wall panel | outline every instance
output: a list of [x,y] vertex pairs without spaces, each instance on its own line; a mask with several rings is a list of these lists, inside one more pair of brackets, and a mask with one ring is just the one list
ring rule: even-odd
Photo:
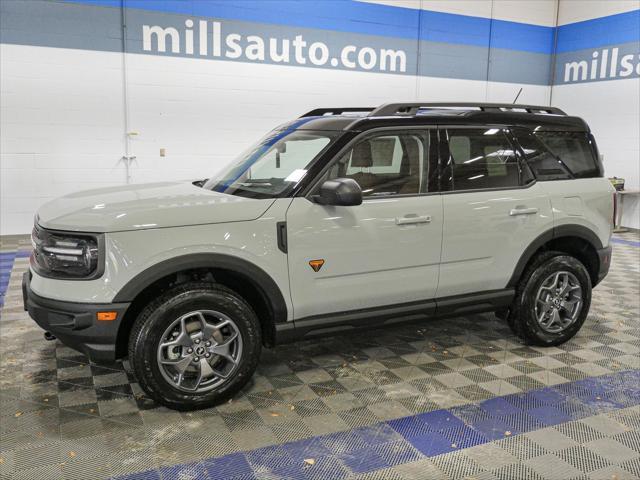
[[[386,1],[320,0],[312,3],[282,0],[221,0],[168,2],[157,0],[1,0],[0,5],[0,118],[0,167],[2,175],[0,233],[27,233],[37,206],[53,197],[85,188],[126,182],[122,155],[136,156],[131,171],[132,182],[201,178],[211,175],[271,128],[314,107],[325,105],[375,105],[394,100],[512,101],[521,87],[520,102],[555,104],[582,115],[593,125],[608,163],[607,172],[622,172],[632,181],[625,158],[638,158],[637,135],[633,134],[635,112],[616,117],[613,107],[635,101],[638,78],[590,83],[558,81],[565,62],[584,54],[601,38],[591,24],[574,26],[575,19],[584,20],[585,2],[546,0],[418,0]],[[625,48],[634,49],[634,3],[610,1],[605,9],[592,7],[603,16],[623,14],[617,19],[597,20],[627,27]],[[265,44],[264,61],[246,51],[249,35],[260,37]],[[239,58],[231,58],[226,40],[229,34],[241,35],[243,51]],[[274,59],[267,48],[271,39],[281,46],[289,42],[287,61]],[[308,48],[316,42],[327,47],[326,58],[312,57]],[[297,36],[306,42],[303,55],[297,59],[293,43]],[[576,53],[576,36],[591,39]],[[553,64],[557,38],[563,57]],[[214,23],[220,27],[220,41],[215,41]],[[323,56],[323,46],[316,46],[316,54]],[[561,30],[554,28],[559,14]],[[614,101],[604,100],[613,91]],[[208,29],[201,34],[201,21]]]
[[[604,155],[605,175],[625,178],[627,189],[640,189],[640,1],[611,0],[604,2],[561,0],[559,7],[556,76],[552,91],[552,103],[587,120],[596,138],[600,151]],[[634,228],[640,228],[640,209],[638,197],[626,197],[623,215],[623,225]],[[624,55],[629,55],[632,72],[622,64]],[[578,75],[572,72],[580,62],[584,62]],[[567,72],[569,68],[573,69],[567,78]]]

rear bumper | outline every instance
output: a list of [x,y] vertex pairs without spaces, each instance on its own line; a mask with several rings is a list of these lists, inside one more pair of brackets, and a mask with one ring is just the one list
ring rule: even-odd
[[608,274],[611,263],[612,247],[613,246],[609,246],[602,249],[597,250],[599,261],[599,268],[596,285]]
[[[23,276],[22,285],[24,308],[38,325],[45,330],[50,332],[66,345],[87,355],[94,362],[110,362],[116,360],[116,343],[118,328],[130,303],[104,304],[98,304],[67,302],[40,297],[30,290],[30,272],[26,272]],[[95,314],[100,311],[117,311],[116,319],[111,321],[98,321]]]

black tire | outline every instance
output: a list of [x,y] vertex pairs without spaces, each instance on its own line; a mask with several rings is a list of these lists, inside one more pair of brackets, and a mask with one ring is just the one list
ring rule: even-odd
[[[525,344],[540,346],[556,346],[569,340],[580,330],[588,314],[590,306],[592,293],[592,285],[590,276],[584,265],[574,257],[555,251],[550,251],[539,255],[524,272],[517,287],[514,301],[509,310],[507,321],[511,329]],[[538,291],[547,278],[555,272],[570,272],[578,281],[581,289],[582,305],[580,312],[572,323],[560,332],[549,332],[542,328],[536,317],[535,308]]]
[[[251,307],[240,295],[228,288],[219,284],[204,282],[190,282],[172,288],[150,303],[141,311],[132,328],[129,340],[129,361],[141,387],[145,393],[157,402],[172,409],[185,411],[211,407],[228,399],[241,389],[251,378],[257,366],[261,351],[261,332],[259,320]],[[165,331],[176,319],[198,309],[221,312],[233,321],[241,338],[242,348],[233,373],[212,390],[205,392],[185,392],[166,379],[160,369],[158,358],[158,347]]]

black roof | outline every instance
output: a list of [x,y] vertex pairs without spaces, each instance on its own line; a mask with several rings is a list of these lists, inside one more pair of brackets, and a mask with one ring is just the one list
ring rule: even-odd
[[318,108],[304,114],[299,118],[307,120],[297,128],[305,130],[336,130],[363,131],[378,127],[428,125],[448,125],[519,126],[541,130],[557,130],[588,131],[588,126],[581,118],[569,116],[563,111],[556,107],[513,104],[487,103],[449,103],[414,102],[410,103],[395,103],[385,104],[379,107],[352,107]]

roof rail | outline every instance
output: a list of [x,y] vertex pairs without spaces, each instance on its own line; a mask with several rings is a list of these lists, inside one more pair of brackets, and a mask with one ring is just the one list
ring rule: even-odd
[[318,108],[310,111],[300,116],[300,118],[315,116],[334,115],[339,115],[346,112],[372,112],[376,109],[373,107],[340,107],[336,108]]
[[415,115],[420,109],[475,109],[483,111],[501,112],[522,111],[532,114],[546,114],[565,115],[567,113],[556,107],[501,103],[474,103],[470,102],[452,103],[433,103],[427,102],[421,103],[413,102],[411,103],[390,103],[382,105],[371,112],[368,116],[375,117],[401,115]]

